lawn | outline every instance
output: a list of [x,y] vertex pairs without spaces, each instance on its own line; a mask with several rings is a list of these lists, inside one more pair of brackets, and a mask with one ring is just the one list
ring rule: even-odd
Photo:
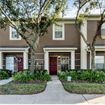
[[90,83],[62,83],[66,91],[67,89],[67,91],[72,93],[83,94],[105,94],[105,84],[100,84],[92,83],[94,84]]
[[39,93],[45,90],[46,84],[8,84],[4,85],[1,85],[0,88],[0,94],[34,94]]

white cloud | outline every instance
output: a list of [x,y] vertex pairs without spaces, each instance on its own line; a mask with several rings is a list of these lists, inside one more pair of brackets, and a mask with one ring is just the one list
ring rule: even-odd
[[[68,11],[67,10],[65,14],[67,15],[62,18],[75,18],[76,16],[77,9],[73,9],[75,10]],[[100,14],[100,9],[93,9],[95,10],[91,10],[91,14]]]

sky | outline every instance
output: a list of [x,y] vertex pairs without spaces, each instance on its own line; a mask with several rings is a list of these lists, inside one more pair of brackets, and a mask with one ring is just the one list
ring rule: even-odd
[[[66,11],[66,14],[65,12],[66,15],[62,18],[75,18],[76,16],[76,11],[78,10],[74,9],[70,11]],[[100,9],[94,9],[96,10],[92,10],[91,13],[92,14],[100,14]]]
[[[69,11],[68,9],[65,13],[66,15],[62,18],[75,18],[76,16],[77,8],[73,6],[73,0],[69,0],[68,4],[69,2]],[[100,9],[95,9],[91,11],[91,14],[100,14]]]

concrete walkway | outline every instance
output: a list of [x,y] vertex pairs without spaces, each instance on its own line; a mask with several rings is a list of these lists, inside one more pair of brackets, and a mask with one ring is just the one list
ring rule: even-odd
[[37,94],[29,95],[0,95],[0,104],[105,104],[105,95],[88,95],[82,94],[84,95],[80,94],[81,95],[77,94],[72,94],[64,90],[64,89],[61,83],[58,79],[57,76],[52,76],[53,81],[47,83],[47,86],[45,91],[41,93]]
[[0,80],[0,85],[3,85],[8,83],[12,81],[12,77],[8,78],[10,79]]

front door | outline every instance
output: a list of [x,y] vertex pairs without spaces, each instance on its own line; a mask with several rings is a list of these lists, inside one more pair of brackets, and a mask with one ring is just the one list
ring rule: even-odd
[[23,57],[18,57],[18,72],[23,70]]
[[50,67],[50,74],[53,75],[57,75],[57,57],[50,57],[49,63]]

